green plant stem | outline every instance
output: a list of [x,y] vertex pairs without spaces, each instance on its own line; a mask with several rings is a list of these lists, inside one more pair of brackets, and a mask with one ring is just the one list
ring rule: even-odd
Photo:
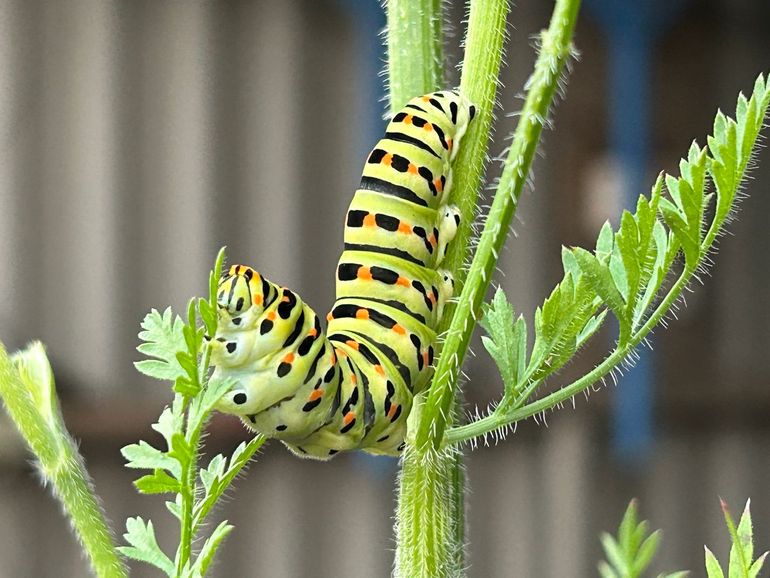
[[107,523],[103,509],[95,493],[81,456],[77,453],[74,441],[70,438],[63,448],[57,464],[41,465],[41,469],[47,478],[52,482],[57,496],[70,516],[72,524],[78,534],[96,575],[100,577],[117,578],[128,576],[125,566],[117,553],[113,534]]
[[[207,420],[207,415],[200,420],[193,420],[193,411],[189,402],[185,399],[187,425],[185,435],[186,442],[192,450],[191,456],[186,468],[182,471],[181,488],[180,494],[181,498],[180,540],[176,558],[176,572],[178,577],[182,576],[186,565],[190,562],[192,555],[192,544],[195,538],[194,519],[194,510],[196,494],[196,481],[198,473],[198,458],[200,438],[202,429]],[[210,359],[210,347],[205,347],[199,367],[199,375],[205,376],[208,372]]]
[[[460,151],[453,164],[453,186],[449,201],[457,206],[461,213],[461,224],[444,260],[441,265],[453,273],[455,280],[455,291],[459,291],[465,278],[463,266],[469,254],[469,246],[477,213],[478,199],[487,158],[493,114],[504,48],[505,30],[510,7],[509,0],[472,0],[470,5],[461,78],[460,91],[476,108],[476,115],[461,143]],[[449,326],[455,306],[450,303],[445,310],[438,332],[444,332]]]
[[85,551],[96,576],[107,578],[122,578],[128,576],[127,570],[117,551],[113,536],[76,444],[67,431],[61,418],[51,370],[42,345],[37,342],[11,359],[0,342],[0,394],[13,421],[37,459],[39,468],[47,483],[51,484],[55,495],[62,504]]
[[242,464],[239,468],[235,468],[227,475],[223,479],[223,483],[221,491],[212,493],[208,499],[201,503],[194,515],[192,531],[196,532],[200,526],[214,507],[219,499],[229,487],[233,480],[239,475],[243,468],[250,462],[252,458],[265,442],[267,438],[257,435],[249,441],[244,450],[240,455],[239,460]]
[[[455,280],[455,290],[459,292],[465,277],[464,264],[470,253],[470,242],[477,213],[478,200],[488,153],[490,134],[504,48],[505,32],[510,6],[509,0],[473,0],[469,5],[467,30],[464,44],[465,48],[461,77],[460,91],[476,108],[476,115],[462,141],[459,153],[453,164],[453,185],[449,202],[459,208],[462,222],[441,266],[452,272]],[[465,476],[462,453],[457,452],[451,456],[450,470],[452,483],[448,502],[452,509],[450,517],[453,527],[454,568],[461,569],[465,567]],[[451,302],[446,308],[437,332],[443,333],[449,326],[455,306]],[[445,459],[443,455],[435,455],[434,460]]]
[[679,296],[682,290],[691,279],[694,270],[686,268],[671,288],[669,292],[646,322],[625,345],[616,349],[601,363],[591,371],[568,385],[540,399],[509,412],[493,412],[487,416],[471,423],[448,430],[444,443],[451,444],[466,441],[502,428],[552,408],[580,393],[607,375],[637,347],[661,320]]
[[571,41],[580,4],[579,0],[557,0],[548,30],[542,33],[540,50],[523,109],[485,227],[483,231],[444,344],[416,437],[416,445],[421,448],[430,444],[435,448],[440,446],[446,428],[457,380],[480,307],[517,206],[519,195],[527,179],[543,127],[564,66],[571,53]]
[[443,41],[441,0],[387,0],[387,33],[389,85],[391,112],[401,108],[413,97],[437,90],[443,86]]
[[427,455],[408,445],[402,460],[399,484],[397,519],[397,546],[394,576],[401,578],[433,578],[462,576],[462,535],[458,537],[454,507],[455,459],[455,451],[450,448],[442,452],[431,452]]
[[[178,578],[183,575],[184,569],[191,559],[192,551],[192,544],[194,536],[193,527],[194,518],[193,513],[195,497],[195,483],[196,479],[199,433],[188,431],[187,438],[191,448],[193,448],[193,454],[187,466],[182,473],[181,486],[181,497],[180,543],[176,559],[176,571]],[[188,408],[188,421],[190,413]]]

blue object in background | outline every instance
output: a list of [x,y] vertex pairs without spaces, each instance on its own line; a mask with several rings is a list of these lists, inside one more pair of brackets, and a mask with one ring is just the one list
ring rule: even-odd
[[[685,4],[685,0],[586,0],[585,5],[595,19],[604,29],[608,37],[609,142],[610,152],[618,162],[622,172],[621,207],[634,211],[638,195],[650,193],[646,177],[650,156],[650,110],[651,66],[655,45]],[[622,376],[620,387],[614,391],[612,419],[613,449],[619,459],[630,465],[638,463],[648,455],[653,441],[653,419],[654,383],[656,366],[654,352],[642,347],[637,365]]]

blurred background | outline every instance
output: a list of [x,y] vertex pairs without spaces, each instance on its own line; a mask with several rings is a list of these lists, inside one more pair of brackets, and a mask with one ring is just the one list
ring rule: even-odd
[[[385,20],[378,0],[161,1],[157,0],[0,0],[0,339],[12,350],[35,338],[48,344],[66,419],[86,458],[110,517],[120,531],[128,515],[152,517],[167,551],[176,545],[175,529],[161,499],[136,495],[118,449],[140,438],[160,442],[150,425],[171,397],[165,384],[150,383],[133,369],[140,320],[151,307],[181,310],[190,296],[202,295],[218,247],[227,244],[229,261],[249,263],[273,280],[293,288],[322,313],[331,304],[344,215],[366,154],[383,129],[381,30]],[[504,443],[468,453],[470,577],[593,577],[600,552],[598,532],[615,528],[629,499],[640,497],[642,514],[665,533],[655,569],[690,569],[701,576],[704,541],[722,558],[728,545],[717,496],[725,497],[736,513],[751,496],[759,549],[770,546],[770,301],[768,297],[770,238],[770,154],[762,150],[731,235],[721,240],[716,269],[688,297],[669,329],[655,334],[654,349],[617,389],[611,385],[548,417],[548,428],[528,421]],[[534,309],[560,278],[559,245],[592,246],[600,225],[649,188],[658,169],[674,170],[693,137],[704,143],[717,107],[733,112],[738,90],[750,91],[755,75],[770,68],[770,5],[765,0],[585,1],[575,40],[581,53],[533,174],[536,188],[523,196],[514,233],[500,262],[501,282],[517,309],[531,321]],[[220,555],[214,576],[329,577],[388,576],[394,548],[391,532],[396,462],[347,454],[326,463],[301,462],[275,442],[262,453],[219,514],[238,526]],[[87,576],[87,568],[55,502],[41,486],[18,437],[0,412],[0,577]],[[547,24],[552,3],[528,0],[513,8],[494,152],[502,150],[522,102],[517,97],[535,59],[530,37]],[[478,342],[467,366],[469,408],[499,397],[500,379]],[[227,451],[248,435],[233,418],[217,417],[207,444],[212,451]],[[456,0],[446,14],[454,30],[448,37],[449,85],[456,85],[464,6]],[[609,331],[564,372],[567,380],[595,364],[613,338]],[[138,564],[131,575],[152,576]]]

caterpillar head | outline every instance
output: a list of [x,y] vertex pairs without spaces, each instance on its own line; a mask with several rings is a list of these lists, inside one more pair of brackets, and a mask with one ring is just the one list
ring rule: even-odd
[[218,287],[217,302],[219,309],[220,323],[222,327],[234,329],[238,328],[247,329],[252,327],[256,320],[264,310],[264,304],[268,297],[265,293],[270,291],[270,285],[260,274],[250,267],[242,265],[233,265],[227,272],[223,274]]

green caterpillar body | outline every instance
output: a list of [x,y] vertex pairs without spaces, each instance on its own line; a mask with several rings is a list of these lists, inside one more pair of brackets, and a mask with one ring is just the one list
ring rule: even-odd
[[212,360],[216,376],[232,377],[236,384],[219,403],[218,410],[240,416],[247,425],[265,435],[280,439],[298,456],[327,459],[340,451],[359,449],[375,454],[396,455],[403,449],[407,419],[414,395],[423,390],[431,378],[437,325],[453,288],[452,276],[438,268],[459,223],[459,211],[445,203],[452,183],[450,163],[476,109],[457,93],[446,91],[414,98],[390,121],[385,135],[368,156],[359,187],[348,210],[344,236],[344,250],[337,266],[336,301],[327,318],[328,328],[325,334],[318,316],[294,293],[270,282],[250,267],[235,264],[223,275],[218,288],[219,330],[213,341]]

